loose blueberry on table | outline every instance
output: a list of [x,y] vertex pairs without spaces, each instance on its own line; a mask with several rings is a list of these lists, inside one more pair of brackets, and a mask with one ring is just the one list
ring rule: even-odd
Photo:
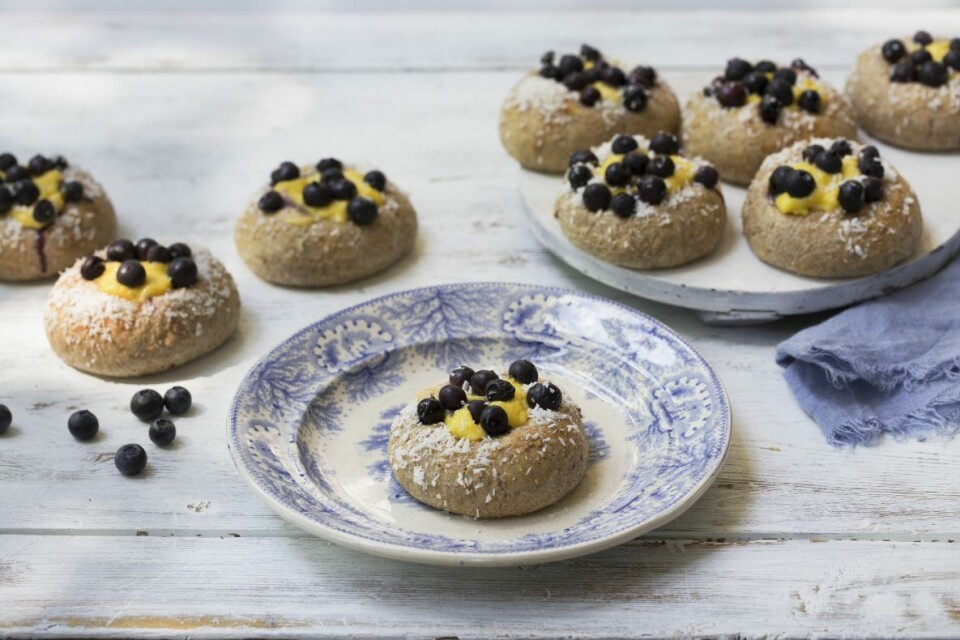
[[80,441],[84,441],[92,439],[99,432],[99,422],[97,417],[91,412],[87,410],[80,410],[72,413],[68,420],[68,430],[74,438]]
[[12,413],[6,405],[0,403],[0,435],[5,434],[8,430],[12,423]]
[[605,60],[600,52],[589,45],[583,44],[579,54],[556,55],[553,51],[546,52],[541,58],[540,76],[561,83],[568,89],[579,94],[579,102],[586,107],[593,107],[603,101],[619,101],[628,111],[641,112],[645,109],[649,98],[648,93],[657,83],[657,74],[651,66],[637,66],[628,75],[619,67]]
[[159,418],[152,423],[149,429],[148,434],[151,441],[158,446],[163,447],[170,445],[176,437],[176,429],[175,424],[171,420],[164,418]]
[[164,407],[164,399],[159,393],[152,389],[144,389],[135,393],[131,399],[130,404],[130,409],[135,416],[142,421],[147,422],[153,421],[161,415]]
[[143,447],[137,444],[128,444],[119,448],[115,455],[115,465],[122,475],[127,476],[134,476],[140,474],[145,468],[147,461],[147,455]]

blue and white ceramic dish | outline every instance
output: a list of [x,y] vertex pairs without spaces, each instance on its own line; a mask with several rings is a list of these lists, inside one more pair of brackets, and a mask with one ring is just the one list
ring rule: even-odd
[[[622,305],[576,292],[533,286],[488,283],[439,286],[393,294],[338,312],[301,330],[262,359],[245,377],[236,395],[228,421],[229,447],[241,475],[272,508],[295,525],[344,546],[400,560],[453,565],[524,565],[565,559],[613,546],[666,523],[691,505],[717,476],[730,442],[729,403],[717,375],[695,350],[658,321]],[[451,369],[463,363],[502,363],[503,368],[517,358],[529,358],[581,406],[589,431],[591,450],[589,469],[579,488],[558,503],[534,514],[497,520],[476,520],[435,510],[411,499],[392,478],[385,449],[394,414],[421,389],[443,380]]]

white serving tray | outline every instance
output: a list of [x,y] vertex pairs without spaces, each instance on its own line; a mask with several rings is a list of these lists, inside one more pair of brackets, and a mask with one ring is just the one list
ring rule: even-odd
[[[786,316],[837,308],[893,292],[931,276],[960,251],[959,163],[956,154],[912,152],[891,147],[863,135],[864,141],[876,145],[882,154],[911,184],[918,195],[924,219],[924,230],[921,247],[909,261],[876,275],[852,279],[818,279],[798,276],[765,264],[753,254],[741,232],[741,208],[747,190],[724,183],[722,188],[728,209],[728,224],[722,244],[714,254],[694,263],[673,269],[640,271],[623,268],[597,259],[575,247],[567,240],[553,214],[554,201],[564,187],[562,177],[521,170],[520,187],[534,236],[550,251],[573,268],[602,283],[644,298],[696,310],[703,321],[713,324],[744,324],[768,322]],[[697,87],[674,86],[681,99]]]

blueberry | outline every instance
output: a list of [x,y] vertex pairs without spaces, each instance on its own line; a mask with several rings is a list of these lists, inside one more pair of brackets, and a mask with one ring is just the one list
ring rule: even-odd
[[787,184],[789,177],[794,171],[793,167],[785,166],[778,166],[772,173],[769,179],[768,186],[770,194],[776,196],[787,191]]
[[152,389],[143,389],[136,392],[132,397],[130,403],[130,408],[133,414],[142,421],[149,422],[159,417],[162,413],[164,406],[164,402],[162,397],[159,393]]
[[803,91],[799,96],[797,102],[798,106],[805,111],[814,114],[820,113],[821,107],[821,97],[818,91],[808,89]]
[[928,86],[934,87],[938,87],[946,84],[949,78],[948,70],[946,66],[936,62],[930,61],[921,65],[918,71],[918,78],[920,82]]
[[8,182],[17,182],[23,180],[30,180],[30,173],[25,167],[18,165],[14,165],[7,170],[5,174],[5,180]]
[[376,219],[378,215],[378,209],[376,203],[367,198],[359,197],[355,197],[348,203],[347,214],[350,220],[355,224],[359,226],[366,226],[372,224]]
[[848,180],[841,184],[838,191],[838,200],[842,208],[848,213],[856,213],[863,207],[865,200],[864,186],[859,181],[853,180]]
[[190,257],[192,253],[188,245],[179,242],[171,244],[168,248],[170,251],[172,258],[175,259],[179,257]]
[[330,204],[333,200],[333,195],[330,189],[327,185],[320,182],[311,182],[305,186],[302,192],[303,201],[307,206],[314,207],[324,207]]
[[461,408],[467,401],[467,396],[465,392],[461,387],[448,384],[442,387],[438,393],[438,399],[440,403],[446,410],[455,411]]
[[580,93],[580,101],[584,106],[591,107],[595,105],[602,97],[598,89],[592,86],[586,86]]
[[99,422],[96,416],[91,412],[87,410],[79,410],[70,415],[68,422],[68,430],[75,439],[82,441],[90,440],[99,432]]
[[917,70],[913,63],[907,60],[904,60],[897,63],[896,64],[891,71],[890,78],[891,82],[903,83],[914,82],[917,78]]
[[886,61],[892,64],[898,62],[906,53],[906,49],[902,41],[896,39],[892,39],[887,41],[882,45],[881,50],[883,56]]
[[75,181],[64,182],[61,186],[61,189],[64,199],[69,202],[77,202],[83,199],[84,195],[84,189],[82,183]]
[[488,406],[485,400],[473,400],[467,403],[467,407],[474,422],[479,424],[483,410]]
[[933,39],[930,33],[924,30],[920,30],[915,33],[913,37],[914,42],[922,46],[926,46],[932,43]]
[[655,134],[652,139],[650,145],[650,150],[659,154],[673,155],[679,153],[679,141],[675,135],[662,131]]
[[479,423],[486,433],[492,436],[496,436],[504,434],[509,431],[509,422],[507,414],[501,407],[489,405],[482,410]]
[[949,50],[955,52],[960,52],[960,38],[952,38],[949,42]]
[[551,65],[545,65],[540,68],[539,75],[545,78],[554,80],[559,81],[562,79],[562,74],[558,67]]
[[174,288],[184,288],[189,286],[196,282],[198,274],[196,263],[189,257],[180,257],[172,260],[168,265],[167,270],[167,274],[171,279]]
[[562,75],[565,77],[572,73],[578,72],[582,72],[584,67],[583,62],[578,56],[568,54],[561,57],[558,66]]
[[538,407],[548,410],[555,410],[559,408],[562,403],[562,394],[559,388],[551,383],[537,383],[530,388],[527,395],[527,400],[528,404],[531,408]]
[[582,44],[580,51],[580,56],[585,59],[591,61],[595,62],[600,60],[602,56],[599,50],[587,44]]
[[799,70],[804,71],[810,75],[814,77],[819,77],[819,76],[816,70],[805,62],[802,58],[796,58],[791,62],[790,67],[795,70]]
[[68,168],[69,164],[67,159],[60,155],[56,155],[52,160],[54,168],[61,170]]
[[15,156],[10,153],[5,152],[0,154],[0,170],[5,172],[12,167],[17,165],[17,160]]
[[694,177],[694,181],[709,189],[715,187],[719,179],[719,172],[713,167],[705,164],[698,169]]
[[585,207],[592,212],[596,212],[604,210],[609,206],[612,197],[609,189],[605,184],[593,183],[586,186],[583,193],[583,199]]
[[792,87],[796,83],[797,77],[796,71],[791,68],[785,67],[776,70],[773,77],[772,81],[780,81],[785,83]]
[[583,164],[579,164],[571,167],[568,172],[567,177],[571,187],[575,190],[584,187],[594,176],[593,171],[587,166]]
[[170,445],[176,437],[176,428],[172,420],[161,418],[154,421],[150,426],[148,431],[148,435],[151,441],[158,446],[163,447]]
[[107,259],[111,261],[117,261],[121,262],[133,258],[135,254],[135,248],[132,242],[126,239],[120,239],[109,244],[106,250]]
[[32,157],[28,163],[28,170],[35,176],[41,176],[47,172],[54,168],[52,162],[44,156],[39,154]]
[[541,65],[552,65],[554,61],[555,57],[555,51],[550,50],[541,55],[540,60]]
[[614,139],[611,147],[614,154],[624,154],[636,150],[639,146],[636,140],[632,136],[626,135],[620,135]]
[[[583,72],[583,74],[587,81],[587,86],[585,86],[583,91],[586,91],[590,89],[595,89],[595,87],[589,86],[601,81],[601,70],[596,66]],[[601,96],[598,89],[597,96]]]
[[657,176],[651,175],[643,175],[638,182],[638,195],[641,201],[647,204],[654,205],[660,204],[666,196],[667,192],[667,186],[663,179]]
[[636,208],[636,202],[635,197],[627,193],[620,193],[613,197],[611,201],[610,207],[614,214],[621,218],[628,218],[635,214]]
[[666,155],[657,155],[650,160],[647,169],[647,173],[664,178],[672,176],[675,171],[675,164],[670,156]]
[[344,180],[345,178],[343,172],[338,168],[329,168],[321,171],[321,182],[327,184],[337,180]]
[[284,207],[284,201],[282,196],[276,191],[270,190],[262,195],[258,202],[258,208],[265,213],[275,213]]
[[387,182],[385,174],[378,170],[371,170],[365,174],[363,180],[369,185],[378,191],[384,191],[386,187]]
[[884,183],[882,179],[871,176],[863,178],[864,192],[864,198],[866,202],[875,202],[881,200],[884,194]]
[[453,386],[462,388],[466,382],[468,384],[475,373],[474,370],[466,366],[461,366],[452,371],[449,376],[449,384],[453,385]]
[[630,174],[629,170],[621,163],[616,162],[608,165],[604,173],[604,177],[607,184],[614,187],[620,187],[625,185],[629,182]]
[[291,162],[282,162],[278,168],[272,173],[274,185],[277,182],[294,180],[300,177],[300,171],[298,166]]
[[443,407],[437,399],[430,397],[420,401],[417,406],[417,411],[418,419],[421,424],[428,425],[436,424],[442,422],[445,417],[445,412]]
[[192,395],[187,389],[181,386],[174,386],[165,392],[163,399],[164,405],[169,412],[174,415],[181,415],[187,412],[190,408],[192,404]]
[[883,178],[885,172],[882,163],[876,159],[860,158],[858,165],[860,172],[865,175],[879,178]]
[[625,155],[622,161],[624,166],[634,175],[637,176],[644,174],[649,163],[649,157],[645,154],[636,152],[632,152]]
[[645,109],[648,99],[647,94],[641,85],[630,85],[623,89],[622,96],[624,107],[631,112],[641,112]]
[[[839,157],[842,158],[853,153],[852,148],[848,140],[843,139],[836,139],[831,145],[829,151]],[[871,147],[875,150],[877,148]]]
[[334,198],[338,200],[352,200],[357,194],[356,186],[351,181],[344,179],[337,179],[329,182],[329,187]]
[[139,287],[145,283],[146,277],[146,273],[144,268],[141,263],[137,260],[130,259],[122,262],[116,274],[116,278],[119,283],[131,288]]
[[611,66],[602,70],[600,75],[603,82],[612,86],[617,87],[625,85],[627,81],[626,74],[619,68]]
[[136,243],[135,248],[136,258],[140,260],[146,260],[149,249],[158,244],[153,238],[142,238]]
[[860,158],[868,158],[872,160],[878,160],[880,155],[878,148],[873,145],[867,145],[862,148],[859,154]]
[[749,92],[756,94],[762,94],[768,82],[768,78],[765,73],[757,72],[756,71],[748,74],[742,80],[745,87]]
[[741,80],[753,70],[753,65],[749,62],[740,58],[733,58],[728,60],[725,71],[724,76],[726,80],[735,81]]
[[40,192],[37,186],[33,183],[27,180],[20,180],[14,186],[14,198],[17,203],[24,206],[29,206],[35,203],[40,196]]
[[762,60],[755,65],[754,68],[755,71],[763,73],[771,73],[776,72],[777,66],[774,62],[767,60]]
[[56,217],[56,210],[53,204],[49,200],[41,199],[35,205],[32,214],[33,219],[38,223],[45,226],[51,224]]
[[329,169],[333,169],[342,170],[343,165],[340,161],[334,158],[324,158],[319,161],[316,165],[316,169],[321,173]]
[[914,65],[918,67],[928,62],[932,61],[932,54],[924,48],[919,50],[915,51],[910,54],[910,60]]
[[81,276],[84,280],[93,280],[102,275],[105,269],[102,259],[97,256],[91,255],[86,258],[81,266],[80,272]]
[[524,359],[514,361],[509,367],[508,373],[511,378],[522,384],[530,384],[536,382],[539,376],[536,366],[531,362]]
[[595,165],[599,164],[599,160],[593,152],[589,150],[579,150],[572,153],[568,162],[568,166],[573,166],[577,164],[590,164]]
[[7,432],[12,423],[12,414],[10,410],[6,405],[0,404],[0,436]]
[[764,95],[758,107],[759,114],[762,120],[769,124],[776,124],[782,110],[782,103],[777,97],[770,95]]
[[589,83],[589,78],[582,72],[576,71],[564,76],[562,82],[570,91],[579,91],[585,88]]
[[818,154],[824,151],[826,149],[821,145],[817,144],[813,144],[806,147],[802,153],[803,160],[809,163],[813,164]]
[[479,370],[474,373],[470,379],[471,394],[478,396],[485,396],[487,384],[492,381],[498,379],[499,377],[496,373],[490,370]]
[[115,465],[122,475],[127,476],[136,476],[144,470],[147,462],[147,455],[144,449],[138,444],[128,444],[119,448],[115,456]]
[[149,248],[145,259],[150,262],[167,263],[171,262],[173,258],[171,251],[165,246],[157,244]]
[[842,161],[837,155],[830,151],[822,151],[816,156],[815,163],[816,166],[823,171],[829,174],[839,173],[842,169]]
[[765,90],[765,95],[770,95],[776,97],[782,105],[787,106],[791,105],[794,101],[794,97],[792,85],[781,79],[774,78],[767,86]]
[[656,83],[657,76],[656,72],[652,67],[646,66],[638,66],[632,70],[628,77],[628,84],[635,85],[648,89],[653,87]]
[[793,170],[786,179],[786,191],[791,197],[798,198],[804,198],[812,194],[816,187],[816,183],[813,177],[809,172],[802,170]]
[[746,102],[747,94],[744,84],[737,82],[725,82],[716,89],[716,97],[721,106],[728,108],[742,107]]
[[942,60],[942,64],[957,71],[960,71],[960,51],[951,50],[944,56]]
[[515,396],[516,389],[509,381],[501,379],[496,379],[488,382],[485,388],[485,393],[487,400],[491,402],[496,401],[511,401]]

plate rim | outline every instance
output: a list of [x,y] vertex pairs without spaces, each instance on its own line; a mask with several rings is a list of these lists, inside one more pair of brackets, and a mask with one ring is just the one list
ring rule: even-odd
[[[494,567],[534,565],[568,559],[601,551],[624,543],[677,518],[691,507],[713,483],[726,462],[732,440],[733,414],[729,395],[723,381],[703,354],[674,330],[656,318],[623,303],[596,295],[562,287],[513,282],[480,281],[461,283],[443,283],[411,288],[366,299],[323,316],[301,328],[273,346],[245,372],[234,394],[225,423],[227,447],[235,467],[244,481],[259,499],[284,520],[317,537],[350,549],[389,559],[442,566],[477,566]],[[485,286],[525,289],[564,295],[572,295],[613,306],[647,320],[668,333],[696,356],[715,382],[722,402],[722,418],[727,426],[722,450],[709,472],[672,508],[643,523],[610,536],[562,546],[523,551],[478,553],[467,551],[442,551],[426,548],[416,548],[378,541],[345,533],[316,522],[294,511],[263,489],[243,463],[234,446],[233,438],[241,396],[241,388],[255,370],[285,345],[318,325],[376,301],[419,292]]]

